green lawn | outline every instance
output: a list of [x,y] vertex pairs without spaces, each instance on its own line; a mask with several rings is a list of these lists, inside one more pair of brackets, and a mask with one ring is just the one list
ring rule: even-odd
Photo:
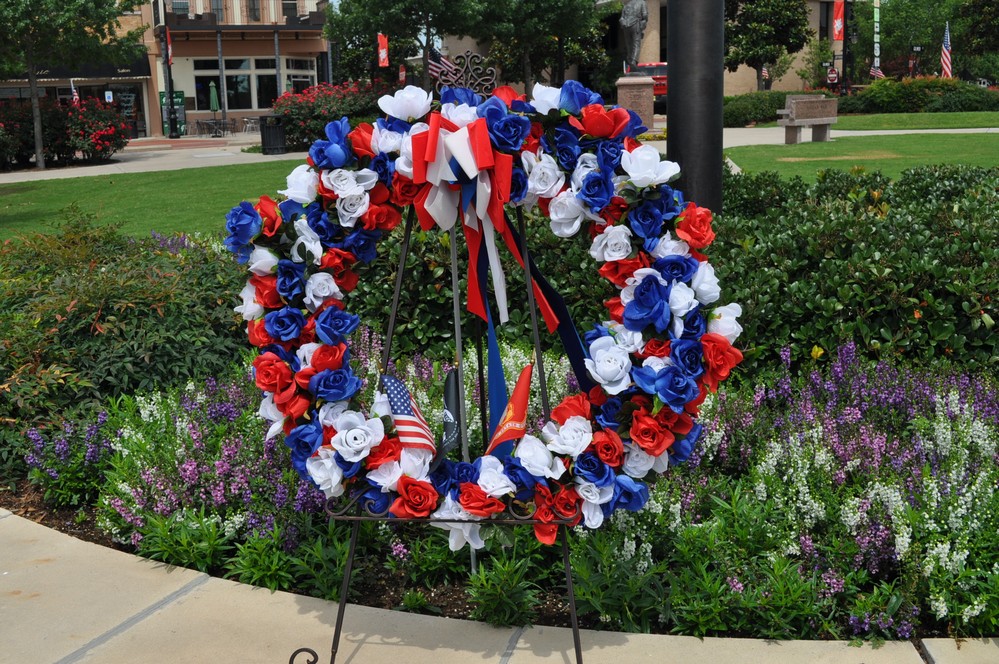
[[223,230],[225,213],[243,199],[255,199],[264,194],[273,196],[285,186],[285,177],[299,163],[292,159],[265,163],[60,179],[0,185],[0,241],[22,233],[50,230],[54,222],[63,220],[59,211],[75,202],[82,210],[97,214],[102,222],[122,222],[124,233],[134,236],[148,236],[151,230],[162,233],[185,232],[214,232]]
[[878,170],[892,178],[911,167],[930,164],[953,163],[988,167],[999,166],[999,134],[970,134],[878,135],[872,136],[835,138],[827,143],[808,142],[795,145],[778,145],[746,146],[727,149],[724,153],[745,172],[776,171],[785,176],[797,175],[813,181],[818,170],[832,168],[848,170],[856,166],[862,166],[870,171]]
[[[857,115],[840,115],[833,129],[857,131],[872,130],[911,130],[934,129],[979,128],[999,128],[999,112],[943,112],[939,113],[900,113]],[[778,127],[776,122],[760,123],[760,127]]]

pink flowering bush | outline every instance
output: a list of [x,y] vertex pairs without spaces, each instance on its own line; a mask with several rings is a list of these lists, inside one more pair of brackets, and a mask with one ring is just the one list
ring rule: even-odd
[[73,150],[81,153],[85,161],[108,161],[112,155],[125,147],[130,139],[126,120],[116,108],[95,98],[83,99],[79,104],[66,106],[68,144]]
[[286,140],[289,146],[305,147],[324,134],[326,124],[345,115],[353,117],[375,115],[379,113],[377,103],[380,96],[395,88],[391,85],[377,80],[372,83],[345,83],[335,86],[325,83],[311,87],[300,93],[286,92],[273,103],[273,113],[285,117]]

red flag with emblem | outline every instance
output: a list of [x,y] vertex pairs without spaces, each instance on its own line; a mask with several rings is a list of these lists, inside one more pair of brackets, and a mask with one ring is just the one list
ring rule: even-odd
[[509,456],[513,448],[513,441],[522,438],[526,431],[527,412],[530,393],[530,386],[533,364],[528,364],[522,371],[518,379],[512,395],[508,403],[502,418],[493,435],[486,453],[496,456]]

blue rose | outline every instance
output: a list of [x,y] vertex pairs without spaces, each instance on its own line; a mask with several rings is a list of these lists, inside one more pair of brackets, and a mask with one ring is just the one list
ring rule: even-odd
[[282,259],[278,261],[276,270],[277,282],[277,291],[284,298],[286,302],[290,302],[304,296],[305,290],[305,283],[304,279],[305,267],[304,263],[299,263],[286,259]]
[[614,194],[614,186],[609,175],[598,171],[592,171],[585,176],[577,198],[584,202],[593,214],[597,214],[607,206]]
[[377,254],[377,249],[376,245],[381,236],[381,232],[377,230],[356,230],[345,238],[343,248],[353,253],[358,260],[363,263],[368,263],[374,260]]
[[237,255],[238,262],[242,264],[247,262],[252,251],[252,241],[261,232],[263,220],[250,202],[244,201],[232,208],[226,216],[226,229],[229,234],[223,242],[226,249]]
[[284,442],[291,450],[292,465],[302,478],[308,481],[312,481],[306,469],[306,462],[319,448],[323,442],[323,429],[317,414],[313,412],[310,422],[294,427],[285,437]]
[[328,123],[325,128],[327,140],[316,140],[308,151],[316,170],[337,168],[341,168],[353,162],[357,158],[352,151],[347,137],[351,129],[349,121],[346,116],[339,120]]
[[334,306],[330,306],[322,311],[316,319],[316,334],[324,343],[335,345],[346,341],[346,337],[354,331],[359,325],[359,317],[342,310]]
[[683,438],[675,441],[669,449],[669,461],[671,465],[677,465],[688,460],[696,445],[702,433],[703,429],[702,425],[695,422],[690,432]]
[[559,126],[554,131],[554,148],[552,150],[551,141],[544,139],[546,152],[554,152],[558,162],[565,170],[572,171],[576,166],[581,150],[577,133],[570,126]]
[[543,479],[534,476],[524,468],[521,462],[517,457],[509,456],[502,459],[504,466],[504,473],[509,477],[516,487],[515,492],[515,499],[523,501],[530,500],[533,496],[535,492],[535,487],[539,484],[548,485]]
[[643,482],[637,481],[626,475],[620,475],[615,478],[614,496],[610,502],[604,504],[604,511],[607,516],[616,509],[623,509],[636,512],[642,509],[649,499],[649,493],[648,486]]
[[698,268],[699,264],[697,260],[690,256],[682,256],[675,254],[671,254],[657,259],[653,265],[654,269],[658,270],[665,280],[669,281],[690,282],[693,278]]
[[685,339],[680,339],[671,341],[671,348],[670,357],[674,365],[680,368],[681,371],[688,376],[695,379],[703,374],[704,368],[702,363],[703,353],[703,349],[700,341]]
[[379,515],[387,513],[392,503],[392,495],[381,491],[381,487],[372,484],[369,488],[361,492],[361,504],[367,513]]
[[333,457],[334,461],[342,471],[344,479],[349,479],[358,474],[362,467],[362,461],[350,462],[348,461],[341,456],[339,452],[335,452]]
[[340,369],[333,370],[327,369],[317,373],[309,380],[309,391],[319,398],[332,402],[346,400],[355,395],[362,387],[362,380],[354,375],[348,365]]
[[510,201],[516,203],[523,201],[528,192],[529,184],[527,173],[519,165],[512,168],[511,180]]
[[634,299],[625,306],[623,316],[623,323],[626,328],[633,331],[641,332],[650,324],[654,325],[657,331],[661,332],[668,327],[670,320],[669,298],[670,288],[662,284],[656,275],[646,275],[636,287],[634,293]]
[[[695,309],[687,313],[684,319],[684,326],[679,338],[683,339],[698,340],[706,333],[706,320],[700,309],[700,304]],[[669,335],[671,339],[677,339],[671,327]]]
[[476,111],[478,116],[485,118],[490,137],[495,148],[504,152],[514,152],[520,149],[531,130],[531,124],[529,119],[523,116],[509,113],[505,103],[500,98],[491,97],[477,107]]
[[[278,208],[285,224],[290,225],[299,216],[306,213],[306,208],[299,202],[291,199],[287,199],[278,203]],[[319,203],[312,203],[310,207],[314,206],[319,207]]]
[[318,236],[322,245],[326,248],[338,247],[343,237],[344,232],[343,227],[334,221],[331,221],[327,212],[322,209],[321,205],[317,203],[312,203],[306,210],[308,225]]
[[686,203],[682,191],[676,190],[665,184],[660,186],[661,199],[660,197],[664,220],[668,221],[673,219],[677,216],[682,213],[686,206]]
[[699,396],[699,388],[694,378],[686,374],[676,365],[669,365],[661,372],[656,381],[657,395],[661,401],[677,413],[683,412],[685,405]]
[[523,100],[516,99],[511,102],[511,110],[516,113],[532,114],[537,112],[534,106],[530,103]]
[[453,484],[453,479],[451,467],[455,462],[445,458],[438,467],[433,470],[429,475],[429,480],[440,496],[445,496],[451,491]]
[[391,117],[386,118],[379,118],[376,120],[376,124],[381,131],[403,134],[410,130],[412,128],[412,124],[402,119]]
[[658,238],[661,234],[663,220],[661,208],[658,202],[653,200],[645,200],[627,213],[627,219],[631,229],[637,236],[646,239]]
[[453,482],[457,485],[468,482],[473,483],[477,483],[479,478],[479,466],[464,462],[456,462],[449,467],[452,474]]
[[265,329],[270,336],[281,341],[291,341],[297,339],[306,323],[305,319],[300,309],[287,306],[279,310],[267,313],[264,318]]
[[607,399],[601,407],[599,412],[596,417],[597,422],[601,427],[613,430],[617,430],[620,424],[617,419],[618,414],[622,405],[622,401],[619,397],[615,396]]
[[650,395],[656,395],[658,390],[657,383],[661,374],[665,374],[663,370],[657,371],[651,367],[641,366],[637,366],[632,369],[632,379],[639,389]]
[[605,326],[595,323],[592,330],[587,331],[584,335],[584,340],[588,348],[591,344],[601,337],[610,336],[610,331]]
[[614,139],[600,140],[597,146],[596,153],[600,170],[607,172],[613,172],[620,166],[623,147],[621,141]]
[[390,157],[387,153],[379,152],[371,161],[369,167],[372,170],[378,175],[378,179],[387,187],[391,189],[393,177],[395,170],[395,160]]
[[441,90],[441,103],[453,103],[458,105],[463,104],[474,107],[482,103],[482,97],[469,88],[444,86]]
[[614,482],[615,473],[613,469],[607,465],[593,452],[583,452],[577,456],[574,466],[574,472],[576,476],[599,487],[603,487],[608,486]]
[[570,80],[564,82],[561,89],[559,108],[573,115],[579,115],[582,108],[591,104],[598,104],[603,105],[603,98],[597,93],[590,90],[577,81]]

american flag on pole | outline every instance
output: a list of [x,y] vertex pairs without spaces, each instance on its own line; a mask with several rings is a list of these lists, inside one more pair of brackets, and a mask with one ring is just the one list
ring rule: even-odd
[[431,77],[439,79],[442,72],[453,74],[460,69],[438,51],[439,50],[432,46],[429,52],[428,69]]
[[761,78],[767,81],[770,77],[769,71],[767,66],[765,64],[762,68],[761,73]]
[[949,28],[949,20],[946,24],[944,38],[941,50],[941,78],[952,78],[951,47],[951,42]]
[[877,66],[872,64],[869,74],[873,79],[881,79],[885,78],[883,71]]
[[78,91],[75,87],[73,79],[70,80],[71,88],[71,97],[73,105],[79,105],[80,101],[80,97]]
[[381,376],[382,387],[388,398],[392,419],[395,425],[402,446],[435,451],[434,437],[417,404],[404,384],[395,377],[384,374]]

